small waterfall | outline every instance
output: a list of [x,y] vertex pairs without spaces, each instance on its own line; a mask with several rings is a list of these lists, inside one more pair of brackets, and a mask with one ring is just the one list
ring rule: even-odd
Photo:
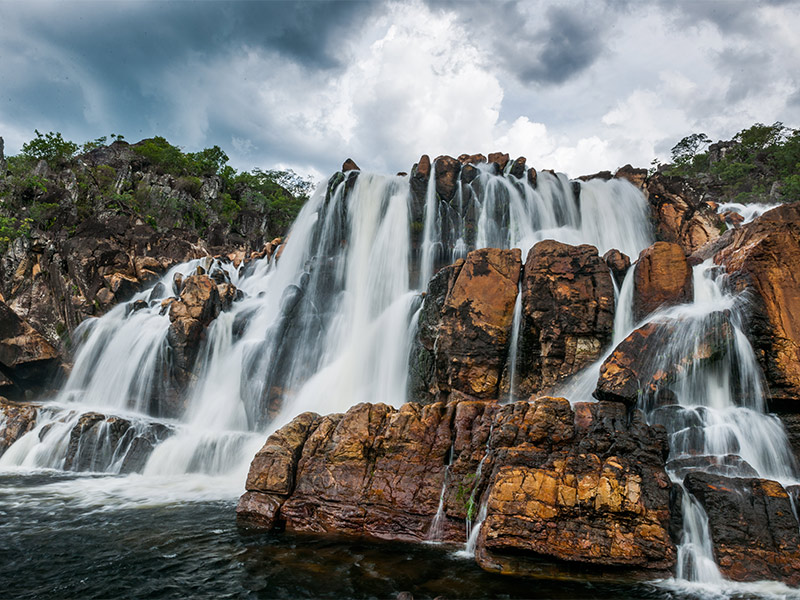
[[446,517],[445,512],[445,495],[450,479],[450,471],[453,460],[454,448],[452,443],[448,455],[448,461],[445,470],[437,511],[431,523],[431,526],[426,537],[427,541],[434,542],[441,540],[443,536],[443,524]]
[[642,397],[640,405],[650,421],[663,424],[669,433],[670,451],[667,470],[673,481],[682,491],[683,534],[679,548],[677,578],[702,584],[718,584],[724,580],[714,560],[707,516],[701,505],[683,486],[683,478],[689,472],[699,470],[734,477],[757,477],[775,480],[786,486],[797,482],[798,469],[781,422],[767,413],[762,377],[753,350],[741,329],[744,299],[724,291],[724,273],[709,260],[693,268],[694,299],[692,303],[666,309],[652,316],[648,321],[665,323],[670,329],[668,341],[652,359],[651,372],[677,372],[670,380]]
[[522,311],[522,287],[521,282],[518,285],[518,289],[513,312],[511,335],[509,348],[508,373],[509,388],[508,401],[511,402],[515,401],[514,389],[519,348],[519,333],[521,325]]
[[730,212],[739,214],[743,219],[741,224],[749,223],[766,212],[780,205],[779,203],[754,203],[744,204],[733,202],[719,204],[717,208],[717,213],[721,215]]
[[424,289],[433,274],[437,256],[436,251],[440,244],[441,232],[441,224],[439,210],[439,203],[436,189],[435,160],[430,167],[430,173],[426,192],[424,208],[424,224],[418,285],[417,289]]

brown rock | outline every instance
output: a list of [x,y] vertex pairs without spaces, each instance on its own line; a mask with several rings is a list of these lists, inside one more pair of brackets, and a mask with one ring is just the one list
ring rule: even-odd
[[412,382],[411,389],[428,401],[456,390],[478,398],[496,398],[507,352],[521,266],[520,251],[487,248],[470,252],[465,260],[443,270],[432,280],[423,305],[418,332],[418,341],[415,345],[416,365],[412,364]]
[[750,299],[747,323],[743,329],[752,343],[757,358],[765,374],[773,407],[794,409],[800,394],[800,204],[784,204],[748,224],[728,233],[718,244],[722,249],[714,248],[714,262],[725,267],[729,275],[729,283],[738,291],[747,290]]
[[170,320],[174,321],[180,318],[190,318],[198,321],[205,326],[218,316],[221,308],[219,293],[216,283],[206,275],[193,275],[184,279],[180,296],[180,301],[173,303],[170,307]]
[[594,247],[589,245],[573,246],[550,240],[537,243],[529,253],[525,264],[522,285],[522,318],[518,349],[517,380],[514,387],[523,398],[550,387],[597,359],[612,337],[614,314],[614,291],[608,267]]
[[0,397],[0,456],[2,456],[9,447],[21,437],[30,431],[35,427],[37,415],[37,410],[36,406],[28,404],[20,404],[9,402],[6,398]]
[[350,158],[347,158],[343,164],[341,171],[344,173],[355,170],[359,171],[360,169],[354,161]]
[[436,183],[436,191],[439,198],[445,202],[449,202],[454,196],[461,167],[461,163],[452,157],[444,155],[436,158],[434,162],[434,168]]
[[631,265],[630,259],[627,255],[616,249],[611,249],[603,255],[603,259],[606,263],[611,271],[613,277],[616,282],[618,287],[620,288]]
[[695,496],[706,511],[716,560],[721,571],[725,576],[737,581],[779,580],[791,586],[800,585],[800,547],[798,543],[798,526],[789,492],[777,482],[763,479],[732,478],[697,472],[687,475],[684,481],[687,490]]
[[5,303],[0,302],[0,362],[6,379],[13,383],[14,387],[6,385],[7,393],[41,389],[49,382],[60,362],[59,353],[42,335],[21,318]]
[[724,224],[718,214],[706,203],[701,200],[698,194],[685,179],[656,173],[647,180],[645,187],[656,224],[657,239],[679,244],[686,254],[692,254],[707,243],[717,239],[725,228]]
[[657,243],[642,251],[634,268],[634,319],[639,321],[661,307],[690,302],[693,294],[692,271],[688,264],[682,248],[678,244],[663,242]]
[[487,163],[487,158],[482,154],[474,154],[470,155],[466,154],[461,154],[458,158],[459,162],[460,162],[464,165],[468,164],[472,165],[476,165],[482,163]]
[[[270,527],[284,521],[287,530],[354,535],[385,539],[464,541],[464,519],[474,519],[483,502],[488,510],[477,552],[478,563],[486,569],[528,573],[516,563],[509,571],[509,557],[540,560],[542,556],[569,562],[653,570],[667,569],[674,563],[675,551],[668,534],[670,482],[662,466],[667,453],[664,430],[647,426],[638,411],[629,415],[621,404],[578,404],[573,411],[565,399],[545,398],[505,405],[467,400],[431,405],[406,404],[398,410],[382,405],[355,405],[343,415],[324,416],[305,441],[296,468],[295,484],[284,503],[282,494],[247,491],[236,510],[242,522]],[[273,476],[262,472],[267,463],[254,461],[249,480],[266,481]],[[433,527],[441,497],[443,511]],[[276,469],[280,474],[286,470],[281,463]]]
[[525,176],[526,168],[526,157],[519,157],[515,159],[508,173],[519,179],[523,178]]
[[528,182],[529,182],[531,186],[536,187],[537,183],[537,177],[538,179],[536,168],[535,170],[532,166],[530,169],[529,167],[527,174],[528,178]]
[[495,152],[488,155],[488,162],[496,164],[499,171],[499,173],[503,173],[510,159],[509,154],[500,152]]
[[614,178],[625,178],[640,190],[644,188],[648,173],[646,169],[635,168],[628,164],[615,171]]

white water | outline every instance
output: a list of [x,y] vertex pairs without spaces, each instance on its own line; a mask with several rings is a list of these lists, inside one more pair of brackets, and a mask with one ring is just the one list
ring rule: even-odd
[[732,202],[718,205],[717,214],[723,214],[727,212],[734,212],[740,214],[744,219],[741,224],[749,223],[766,212],[781,205],[777,203],[754,203],[746,204]]

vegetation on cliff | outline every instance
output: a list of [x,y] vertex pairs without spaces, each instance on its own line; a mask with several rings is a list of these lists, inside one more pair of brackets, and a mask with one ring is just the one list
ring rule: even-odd
[[70,236],[84,220],[111,214],[128,215],[161,231],[178,227],[204,237],[212,228],[246,238],[250,237],[253,222],[257,221],[263,238],[283,235],[313,189],[313,183],[291,171],[254,169],[250,172],[238,172],[228,164],[228,155],[218,145],[195,152],[186,152],[159,136],[130,145],[120,135],[111,134],[111,145],[105,136],[79,145],[66,139],[58,132],[41,133],[35,130],[36,137],[23,145],[20,153],[5,160],[0,151],[0,250],[4,250],[16,238],[36,230],[45,232],[63,230]]
[[800,130],[786,127],[780,121],[770,125],[756,124],[737,133],[732,140],[712,144],[705,133],[694,133],[683,138],[672,149],[672,164],[658,166],[665,174],[681,176],[706,189],[714,199],[741,202],[796,201],[800,199]]

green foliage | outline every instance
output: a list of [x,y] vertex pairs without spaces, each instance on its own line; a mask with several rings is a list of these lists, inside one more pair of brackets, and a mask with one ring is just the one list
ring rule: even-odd
[[73,142],[63,139],[61,132],[50,132],[43,134],[35,130],[36,137],[27,143],[23,144],[21,154],[25,157],[35,160],[44,160],[53,168],[69,160],[75,155],[78,150],[78,145]]
[[691,177],[703,175],[710,176],[712,181],[720,187],[723,195],[740,202],[763,201],[769,196],[773,183],[777,183],[784,199],[792,201],[800,198],[800,130],[785,127],[780,121],[770,125],[758,123],[737,133],[732,142],[724,146],[724,152],[712,163],[709,152],[699,150],[709,142],[706,134],[692,134],[682,139],[672,150],[673,163],[666,173]]
[[28,218],[20,219],[14,216],[8,216],[0,215],[0,251],[5,251],[14,240],[23,235],[27,235],[30,231],[32,219]]
[[107,136],[103,136],[96,139],[85,142],[81,147],[81,153],[87,153],[95,149],[105,146],[107,140]]
[[145,140],[133,147],[133,150],[148,161],[152,165],[159,167],[165,172],[177,175],[183,174],[187,165],[186,157],[178,147],[172,145],[164,138],[159,135],[153,138]]

